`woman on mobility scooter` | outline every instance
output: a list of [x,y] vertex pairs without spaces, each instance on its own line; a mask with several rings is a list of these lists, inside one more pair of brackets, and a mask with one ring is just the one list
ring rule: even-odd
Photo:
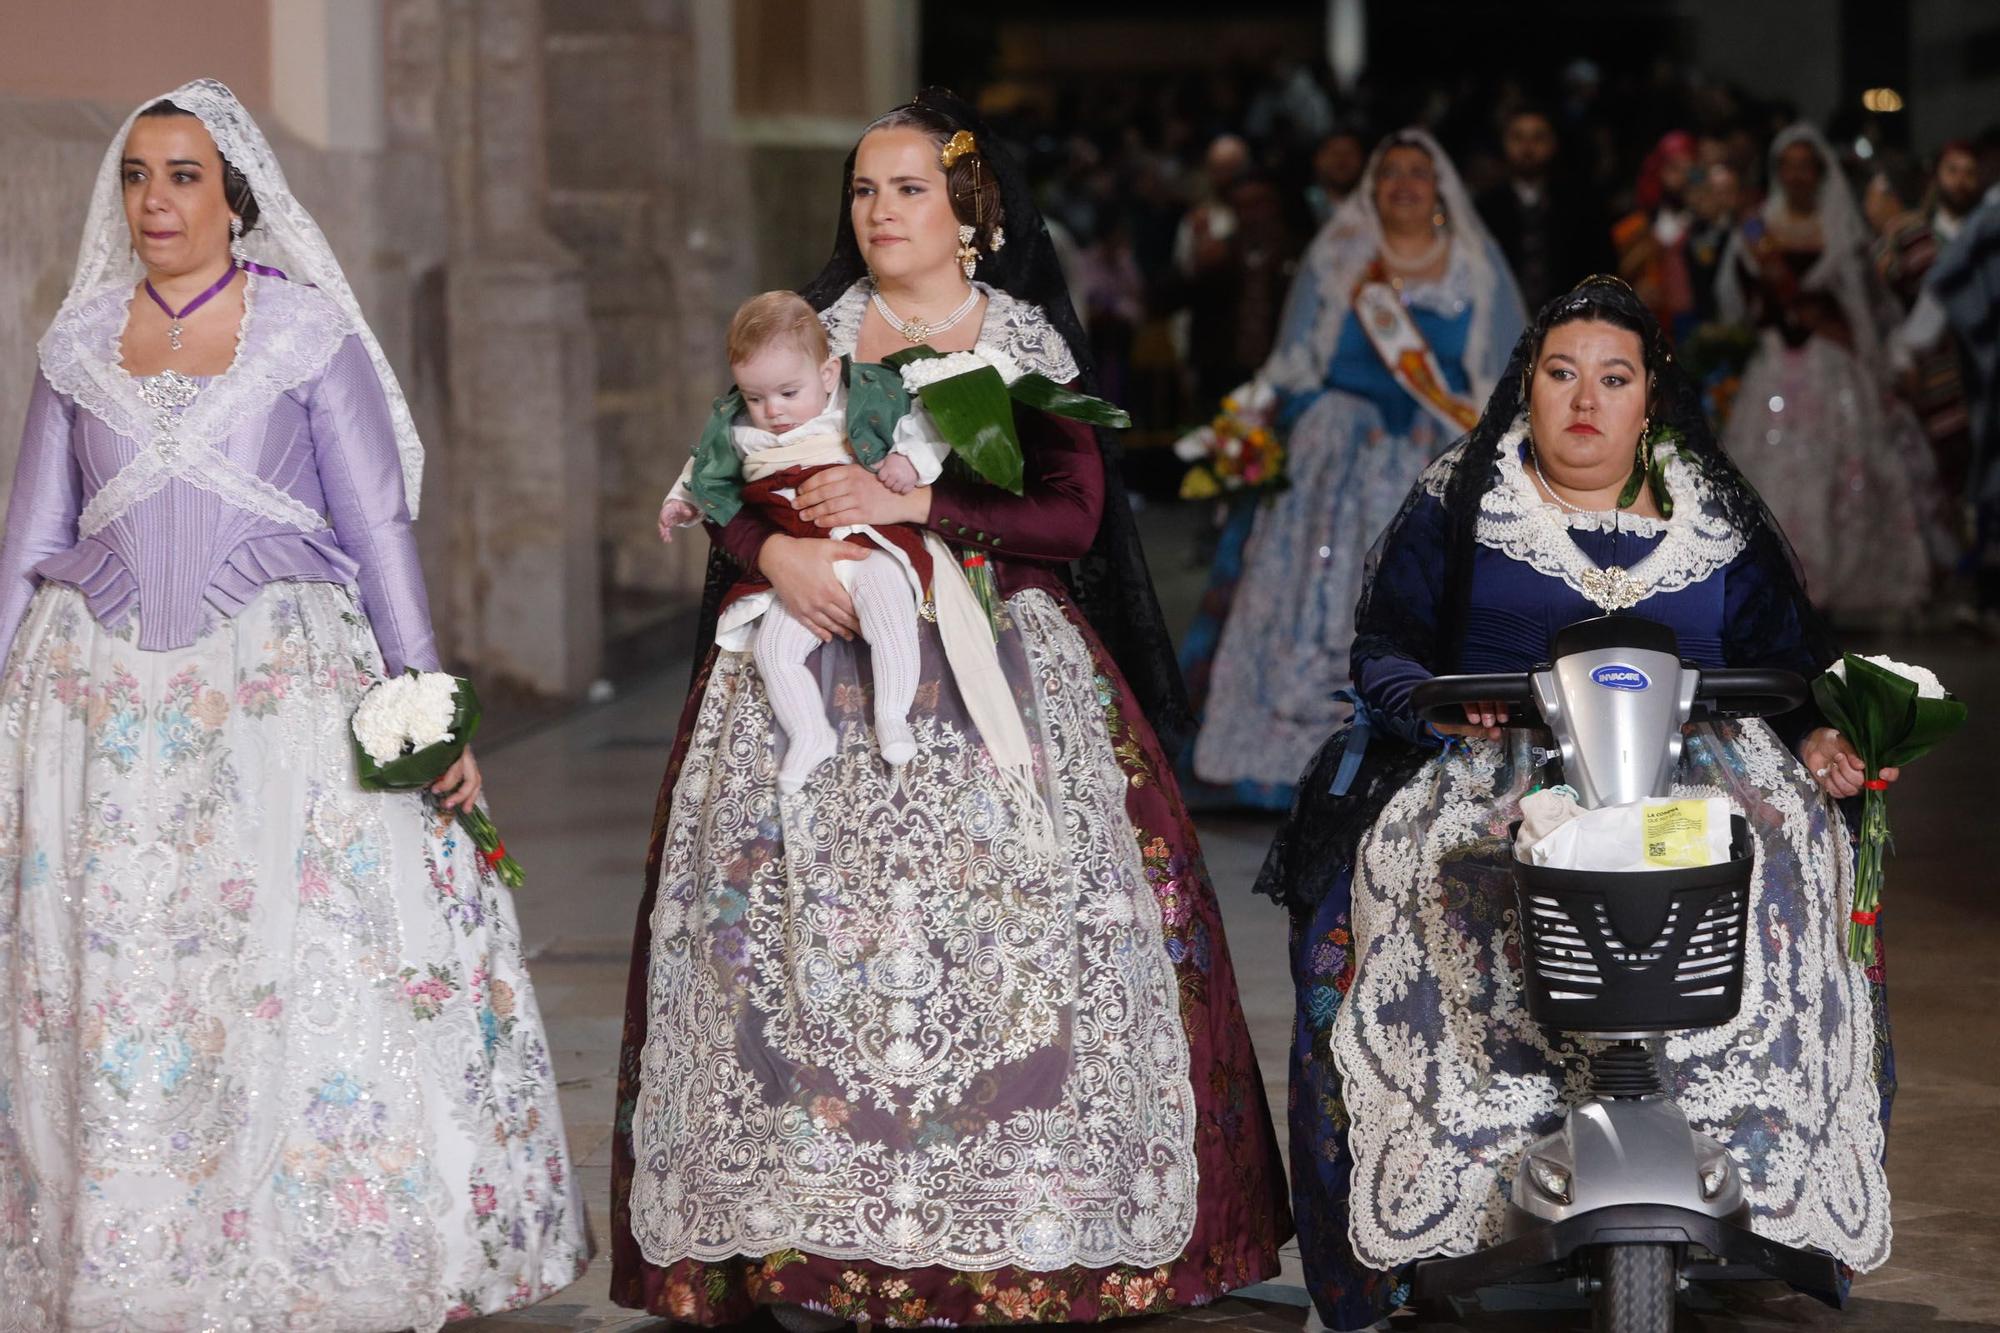
[[[1522,995],[1510,824],[1542,777],[1542,755],[1499,703],[1467,705],[1464,725],[1428,728],[1409,707],[1412,690],[1434,674],[1523,672],[1547,661],[1558,630],[1611,611],[1663,622],[1695,665],[1780,668],[1813,678],[1837,653],[1805,594],[1787,543],[1754,490],[1717,447],[1693,385],[1640,300],[1618,279],[1593,278],[1546,305],[1525,335],[1475,429],[1428,470],[1378,544],[1356,617],[1357,720],[1321,747],[1257,885],[1290,910],[1297,1005],[1289,1098],[1294,1203],[1309,1288],[1327,1325],[1363,1329],[1404,1300],[1416,1260],[1471,1252],[1500,1241],[1508,1185],[1524,1150],[1586,1092],[1582,1041],[1537,1026]],[[1665,1087],[1697,1129],[1722,1141],[1740,1166],[1754,1233],[1867,1271],[1887,1259],[1890,1230],[1882,1135],[1894,1084],[1879,969],[1848,962],[1844,942],[1853,870],[1845,827],[1832,799],[1858,793],[1863,772],[1852,748],[1808,706],[1767,721],[1699,723],[1685,739],[1675,794],[1724,796],[1747,821],[1755,845],[1742,1006],[1734,1021],[1664,1042]]]

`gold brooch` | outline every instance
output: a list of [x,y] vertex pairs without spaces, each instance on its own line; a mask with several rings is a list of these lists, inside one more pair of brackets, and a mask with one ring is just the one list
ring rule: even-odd
[[961,129],[954,134],[951,139],[944,144],[940,152],[940,162],[944,168],[949,169],[962,157],[968,154],[977,154],[977,144],[971,132]]

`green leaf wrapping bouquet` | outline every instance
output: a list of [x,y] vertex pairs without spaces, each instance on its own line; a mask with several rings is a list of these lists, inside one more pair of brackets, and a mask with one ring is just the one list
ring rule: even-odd
[[1131,419],[1123,410],[1102,399],[1075,392],[1038,373],[1025,373],[1003,354],[990,349],[942,354],[924,344],[889,355],[884,362],[900,371],[906,388],[920,401],[953,451],[953,456],[983,480],[1019,496],[1024,490],[1023,454],[1012,412],[1015,401],[1052,415],[1107,428],[1128,428]]
[[[401,676],[384,679],[365,694],[352,719],[359,779],[364,789],[378,791],[426,790],[459,761],[481,721],[481,706],[471,681],[440,672],[420,673],[412,669]],[[518,888],[525,882],[522,867],[507,852],[495,826],[483,810],[473,806],[456,814],[483,860],[509,888]]]
[[[1013,414],[1015,402],[1052,415],[1101,427],[1122,429],[1131,425],[1128,413],[1104,400],[1074,391],[1039,373],[1025,373],[1008,356],[993,349],[942,354],[926,344],[892,354],[883,360],[901,374],[905,387],[929,414],[952,451],[949,464],[1016,495],[1024,494],[1024,457]],[[999,633],[999,595],[984,553],[972,550],[961,558],[965,575],[995,631]]]
[[1887,782],[1880,778],[1881,769],[1903,766],[1921,757],[1961,727],[1967,718],[1967,706],[1949,694],[1932,671],[1885,658],[1847,654],[1812,683],[1815,700],[1828,721],[1848,738],[1863,762],[1865,777],[1855,892],[1849,927],[1849,958],[1865,964],[1874,962],[1872,930],[1878,920],[1886,856],[1893,846],[1886,810]]

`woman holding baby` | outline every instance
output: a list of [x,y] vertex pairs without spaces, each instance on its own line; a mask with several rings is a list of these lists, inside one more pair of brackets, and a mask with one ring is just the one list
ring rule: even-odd
[[[661,791],[629,992],[614,1176],[614,1294],[621,1302],[703,1325],[735,1321],[768,1304],[785,1324],[1081,1322],[1203,1303],[1275,1273],[1289,1225],[1274,1138],[1212,890],[1166,759],[1184,740],[1185,704],[1110,447],[1086,425],[1016,405],[1025,476],[1020,495],[953,465],[901,468],[886,426],[871,461],[863,412],[844,416],[856,462],[818,463],[778,478],[790,516],[763,501],[707,515],[718,546],[705,608],[727,642],[744,599],[761,595],[814,643],[805,665],[719,645],[699,667]],[[866,391],[885,357],[921,344],[1089,390],[1077,327],[1049,240],[1017,169],[963,104],[933,91],[872,124],[853,154],[833,257],[803,295],[819,313],[836,379],[809,406]],[[877,588],[880,603],[917,605],[915,687],[905,712],[895,645],[866,612],[870,586],[849,571],[893,549],[929,554],[927,573]],[[801,423],[747,403],[740,421],[777,439],[739,438],[747,478],[761,446],[805,455]],[[954,590],[989,576],[998,595],[981,654],[966,651]],[[815,709],[774,716],[769,677],[816,688]],[[831,753],[781,773],[795,730],[824,746]]]

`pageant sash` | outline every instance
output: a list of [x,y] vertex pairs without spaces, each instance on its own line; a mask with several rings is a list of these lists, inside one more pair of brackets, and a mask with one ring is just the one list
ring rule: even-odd
[[1434,353],[1397,293],[1388,284],[1379,260],[1372,264],[1353,293],[1352,304],[1365,334],[1396,382],[1455,436],[1472,428],[1480,418],[1480,407],[1450,390]]

